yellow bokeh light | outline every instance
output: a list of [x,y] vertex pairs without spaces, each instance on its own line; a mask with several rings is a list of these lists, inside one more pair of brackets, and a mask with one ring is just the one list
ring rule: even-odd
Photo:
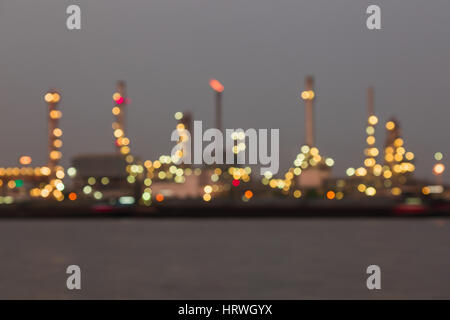
[[124,134],[122,129],[116,129],[114,132],[114,136],[117,138],[122,137]]
[[390,153],[389,153],[385,155],[385,160],[388,162],[392,162],[394,160],[394,156]]
[[397,148],[402,146],[404,142],[403,143],[403,139],[399,138],[397,138],[394,142],[394,146],[397,147]]
[[443,173],[445,171],[445,167],[444,164],[440,163],[436,164],[435,165],[433,168],[433,172],[435,175],[439,175]]
[[54,147],[59,148],[61,148],[63,144],[61,140],[59,139],[55,139],[53,143]]
[[120,114],[121,110],[120,108],[116,106],[116,108],[115,106],[112,110],[113,115],[117,116],[118,115]]
[[55,128],[53,131],[53,135],[56,137],[61,137],[63,133],[61,129],[59,128]]
[[46,95],[45,93],[44,100],[49,103],[53,101],[53,94],[51,93],[47,93]]
[[58,93],[54,93],[53,96],[53,100],[52,102],[54,103],[59,102],[60,98],[60,95]]
[[375,165],[376,164],[375,159],[371,158],[366,158],[368,159],[365,159],[364,163],[366,167],[371,167]]
[[367,172],[367,170],[365,168],[361,167],[356,170],[356,175],[359,176],[366,176]]
[[315,147],[312,147],[310,150],[311,155],[316,156],[319,154],[319,150]]
[[46,167],[42,167],[40,170],[40,173],[45,176],[46,176],[50,175],[51,171],[50,168]]
[[294,197],[296,198],[300,198],[302,194],[300,190],[295,190],[293,194]]
[[314,98],[314,92],[309,90],[310,91],[306,91],[306,90],[301,93],[301,98],[304,100],[310,100]]
[[59,179],[63,179],[65,176],[65,174],[63,170],[60,170],[56,171],[56,177]]
[[113,100],[116,101],[120,99],[121,98],[121,94],[117,92],[115,92],[112,97],[113,97]]
[[376,192],[376,189],[373,187],[368,187],[367,189],[366,187],[365,194],[368,196],[375,196]]
[[412,152],[408,152],[405,154],[405,158],[410,161],[414,159],[414,154]]
[[130,152],[130,148],[128,146],[124,146],[120,148],[120,152],[124,155],[128,154]]
[[62,115],[61,111],[57,110],[52,110],[49,115],[51,119],[59,119],[63,116]]
[[372,125],[376,125],[378,122],[378,118],[374,115],[373,115],[369,117],[368,120],[369,124]]
[[383,174],[384,178],[388,179],[392,177],[392,173],[389,169],[387,172],[386,170]]
[[395,161],[399,162],[402,161],[403,157],[402,154],[398,153],[394,156]]
[[393,130],[395,127],[395,123],[392,121],[390,121],[386,123],[386,129],[389,130]]
[[57,160],[61,158],[62,156],[61,152],[57,151],[53,151],[51,152],[50,153],[50,158],[53,160]]

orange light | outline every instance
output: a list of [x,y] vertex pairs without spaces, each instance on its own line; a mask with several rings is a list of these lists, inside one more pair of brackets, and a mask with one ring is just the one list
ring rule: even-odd
[[386,123],[386,129],[389,130],[393,130],[395,127],[395,123],[392,121],[390,121]]
[[59,139],[55,139],[53,143],[54,147],[59,148],[61,148],[63,144],[61,140]]
[[32,160],[32,158],[28,156],[22,156],[19,160],[20,164],[24,165],[28,165],[31,164]]
[[224,91],[224,87],[218,80],[214,79],[210,79],[209,84],[212,89],[217,92],[220,93]]
[[53,119],[59,119],[63,116],[62,115],[61,111],[57,110],[52,110],[49,115],[50,115],[50,118]]
[[51,151],[50,153],[50,157],[52,160],[56,160],[61,158],[62,157],[62,153],[59,151]]
[[77,194],[73,192],[68,195],[70,196],[68,196],[71,201],[75,201],[77,198]]
[[63,133],[61,129],[57,128],[56,127],[53,131],[53,135],[56,137],[61,137]]
[[158,202],[162,202],[164,200],[164,196],[162,194],[158,194],[156,195],[156,199]]
[[52,102],[54,103],[59,102],[60,98],[60,95],[58,93],[54,93],[53,96],[53,100]]
[[334,199],[335,197],[335,192],[330,190],[330,191],[327,192],[326,197],[330,200]]
[[245,196],[247,199],[251,199],[253,196],[253,192],[251,190],[247,190],[246,192],[245,190]]
[[439,175],[443,173],[445,171],[445,167],[444,164],[440,163],[437,163],[433,168],[433,172],[435,175]]

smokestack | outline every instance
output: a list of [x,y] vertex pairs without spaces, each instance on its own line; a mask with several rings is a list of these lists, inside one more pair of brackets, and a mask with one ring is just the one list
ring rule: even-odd
[[[125,108],[127,104],[128,100],[126,90],[126,81],[118,81],[116,85],[116,91],[113,95],[114,107],[112,110],[115,120],[113,123],[113,127],[115,139],[115,145],[118,153],[125,155],[129,153],[129,149],[128,146],[122,146],[121,139],[126,137],[126,128],[125,121],[126,123],[125,112]],[[116,133],[117,130],[120,133]]]
[[[191,112],[187,111],[183,112],[183,116],[180,120],[180,124],[181,122],[184,126],[184,129],[189,132],[190,138],[191,140],[187,145],[192,147],[192,141],[194,141],[194,133],[192,129],[193,128],[192,123],[192,116]],[[192,150],[190,149],[186,150],[185,151],[189,154],[183,154],[183,158],[186,159],[191,159],[191,156]],[[189,164],[185,164],[183,160],[183,166],[186,167],[191,167],[191,165]],[[184,141],[180,139],[180,142],[186,142]]]
[[216,124],[216,128],[221,131],[222,131],[222,92],[216,92],[216,118],[215,122]]
[[215,125],[217,129],[222,130],[222,92],[224,91],[224,87],[218,80],[214,79],[210,79],[209,83],[211,88],[215,91],[215,113],[216,111],[215,118]]
[[62,145],[61,141],[62,131],[59,127],[59,120],[62,114],[58,109],[58,103],[60,100],[60,94],[54,90],[49,90],[51,91],[47,92],[44,98],[48,105],[48,143],[49,153],[48,166],[54,175],[54,170],[58,164],[60,159],[62,155],[59,149]]
[[367,90],[367,101],[368,113],[368,117],[374,115],[374,89],[371,85]]
[[306,144],[311,147],[314,146],[315,141],[314,136],[314,109],[313,111],[314,106],[313,102],[315,97],[314,86],[314,80],[312,76],[307,76],[305,79],[305,89],[301,95],[302,98],[305,102],[305,120],[306,140]]
[[117,93],[119,93],[121,97],[121,104],[116,101],[121,110],[117,118],[119,124],[125,135],[126,130],[126,126],[125,109],[127,96],[126,89],[126,82],[124,81],[118,81],[117,84]]

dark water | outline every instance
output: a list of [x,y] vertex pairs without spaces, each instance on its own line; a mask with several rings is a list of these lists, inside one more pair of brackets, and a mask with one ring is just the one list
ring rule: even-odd
[[[325,298],[394,298],[450,298],[450,219],[409,220],[375,219],[348,220],[312,219],[221,220],[217,219],[178,220],[123,219],[119,220],[0,220],[0,298],[76,298],[211,299],[276,299]],[[66,290],[66,266],[76,264],[82,268],[82,290],[77,292]],[[380,265],[382,273],[382,290],[370,292],[366,287],[366,267],[372,264]]]

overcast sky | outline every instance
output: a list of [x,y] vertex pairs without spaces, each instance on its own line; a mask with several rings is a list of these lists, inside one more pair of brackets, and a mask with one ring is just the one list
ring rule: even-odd
[[[214,124],[213,94],[208,86],[208,78],[215,77],[224,84],[224,128],[280,128],[281,167],[289,167],[304,139],[304,109],[298,98],[306,75],[313,74],[316,82],[316,140],[321,153],[336,159],[335,175],[343,175],[347,166],[361,166],[365,144],[366,87],[375,86],[375,110],[383,124],[392,115],[397,116],[402,126],[407,149],[416,153],[417,174],[421,177],[430,177],[434,151],[442,151],[447,162],[450,158],[449,134],[450,104],[450,0],[394,0],[387,1],[321,0],[112,0],[78,1],[38,0],[0,0],[0,140],[1,146],[0,165],[14,165],[22,154],[32,155],[36,166],[45,163],[47,155],[45,90],[54,87],[61,91],[64,165],[77,153],[113,152],[111,121],[112,96],[116,80],[126,80],[131,103],[128,114],[129,135],[132,140],[132,151],[147,160],[171,151],[170,134],[176,124],[173,115],[176,111],[192,110],[195,120],[204,120],[204,128]],[[79,32],[66,30],[66,6],[79,3],[82,11],[82,28]],[[369,4],[380,4],[382,31],[367,31],[365,10]],[[384,126],[379,126],[376,135],[381,147],[385,137]]]

